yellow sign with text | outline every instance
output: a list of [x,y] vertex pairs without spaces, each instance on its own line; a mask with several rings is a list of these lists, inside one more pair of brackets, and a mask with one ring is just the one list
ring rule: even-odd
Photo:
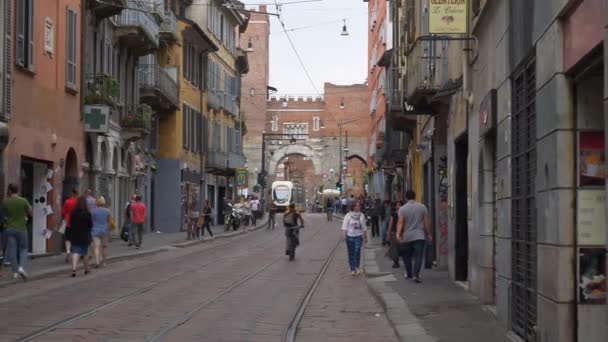
[[429,0],[429,34],[466,34],[468,25],[468,0]]

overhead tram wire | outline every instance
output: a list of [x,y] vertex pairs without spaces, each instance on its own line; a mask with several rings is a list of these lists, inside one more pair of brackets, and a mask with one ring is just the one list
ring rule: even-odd
[[286,29],[282,16],[281,8],[277,0],[275,0],[275,4],[277,11],[278,15],[278,19],[290,44],[299,61],[301,66],[318,96],[321,96],[321,94],[314,83],[303,61]]

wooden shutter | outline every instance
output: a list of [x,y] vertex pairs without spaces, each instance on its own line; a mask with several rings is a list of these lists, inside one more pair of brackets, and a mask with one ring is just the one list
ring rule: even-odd
[[77,13],[68,7],[66,11],[66,80],[66,86],[76,89],[76,50],[77,28]]
[[[26,38],[26,1],[17,1],[16,16],[16,52],[15,61],[18,65],[22,66],[26,66],[26,54],[25,50]],[[6,1],[10,3],[12,1]]]
[[33,64],[34,39],[33,23],[34,19],[34,8],[33,4],[34,0],[27,0],[28,6],[28,24],[27,22],[28,27],[27,34],[28,38],[28,42],[27,57],[28,66],[32,66]]
[[182,107],[182,144],[184,148],[187,148],[187,143],[188,139],[187,134],[187,125],[188,111],[188,107],[184,104]]
[[183,71],[183,75],[186,80],[190,79],[189,78],[189,45],[188,43],[184,43],[183,50],[182,49],[183,57],[183,66],[182,64]]
[[12,30],[12,1],[5,1],[4,14],[5,25],[4,29],[5,35],[4,39],[5,43],[4,49],[4,77],[2,86],[4,89],[4,103],[3,101],[4,108],[0,108],[5,119],[10,118],[12,106]]

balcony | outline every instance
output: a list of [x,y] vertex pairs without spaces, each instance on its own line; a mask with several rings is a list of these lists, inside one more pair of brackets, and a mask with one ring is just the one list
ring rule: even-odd
[[207,155],[207,162],[206,164],[207,172],[217,175],[227,175],[229,167],[229,156],[226,152],[218,150],[211,150]]
[[222,108],[222,104],[223,100],[221,93],[218,91],[213,90],[209,89],[207,93],[207,103],[208,107],[216,110],[220,110]]
[[175,15],[172,10],[167,9],[162,13],[161,18],[161,22],[159,27],[159,31],[160,35],[159,38],[164,41],[173,42],[177,42],[178,39],[176,27],[177,20]]
[[94,75],[89,75],[85,76],[85,91],[84,104],[89,105],[105,105],[115,109],[119,104],[119,82],[109,74],[96,74]]
[[227,94],[222,94],[223,99],[222,103],[222,107],[224,111],[229,113],[236,117],[238,117],[239,113],[239,107],[233,95]]
[[139,64],[139,77],[140,97],[142,102],[151,106],[155,111],[161,113],[176,110],[179,106],[179,93],[178,84],[176,80],[177,67],[164,68],[156,64]]
[[388,106],[387,123],[391,128],[400,131],[406,131],[414,129],[416,124],[416,116],[412,114],[414,108],[405,101],[405,92],[402,90],[390,90],[387,97]]
[[385,165],[392,167],[400,167],[405,164],[410,137],[411,135],[405,132],[400,132],[396,130],[392,129],[388,129],[387,133],[385,137],[385,142],[386,146],[384,156]]
[[150,14],[153,10],[140,1],[128,0],[126,9],[114,17],[114,21],[116,25],[114,32],[115,38],[125,47],[131,50],[138,56],[143,56],[148,54],[159,47],[160,28],[155,18]]
[[407,58],[408,62],[407,71],[407,81],[406,90],[408,103],[416,108],[420,105],[425,105],[431,103],[431,99],[448,79],[447,70],[447,62],[444,56],[440,55],[440,50],[435,50],[435,53],[431,55],[430,50],[430,42],[418,41],[410,51]]
[[89,8],[94,14],[97,20],[106,18],[111,17],[120,13],[126,6],[126,0],[89,0],[88,3]]
[[146,104],[139,104],[135,113],[129,113],[121,119],[122,136],[125,141],[132,141],[141,140],[150,133],[152,126],[152,108]]

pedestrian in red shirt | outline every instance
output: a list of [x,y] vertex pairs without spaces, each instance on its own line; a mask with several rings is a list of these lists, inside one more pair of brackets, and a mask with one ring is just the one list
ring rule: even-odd
[[146,216],[146,206],[141,202],[142,198],[140,194],[136,196],[136,201],[130,205],[130,213],[133,232],[132,230],[133,241],[137,250],[141,245],[143,236],[144,224]]
[[71,244],[70,237],[71,229],[70,231],[71,223],[71,212],[75,209],[78,196],[79,196],[78,190],[74,188],[71,193],[72,193],[72,197],[68,198],[65,202],[61,212],[63,219],[65,223],[65,228],[64,237],[66,252],[66,263],[69,263],[71,259],[70,257],[71,253]]

